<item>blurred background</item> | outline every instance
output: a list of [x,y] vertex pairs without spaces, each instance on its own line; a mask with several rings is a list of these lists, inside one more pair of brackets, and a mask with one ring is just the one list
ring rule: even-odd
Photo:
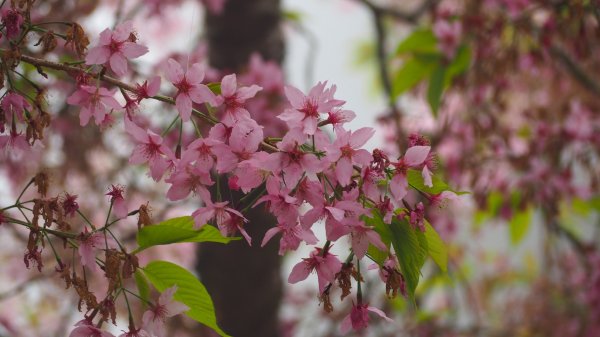
[[[409,137],[426,136],[433,146],[437,171],[454,190],[470,192],[431,209],[425,216],[448,244],[449,262],[446,273],[429,261],[423,269],[415,307],[401,296],[388,299],[375,271],[367,275],[366,298],[394,319],[394,323],[372,321],[364,336],[600,336],[600,216],[600,2],[593,0],[251,0],[175,0],[91,1],[51,0],[36,3],[36,16],[47,21],[76,21],[82,25],[94,46],[102,29],[132,19],[138,40],[151,50],[136,61],[130,84],[154,74],[163,75],[163,63],[170,57],[208,66],[206,82],[218,82],[223,75],[236,71],[240,83],[261,85],[264,89],[248,106],[254,118],[266,127],[266,135],[280,135],[283,125],[274,117],[284,109],[283,86],[289,83],[306,92],[320,80],[337,85],[336,98],[347,101],[345,107],[358,115],[347,128],[374,127],[376,131],[367,148],[380,148],[395,159],[406,150]],[[142,167],[127,165],[132,146],[122,129],[109,126],[101,132],[94,124],[80,129],[77,111],[64,103],[75,85],[53,73],[46,92],[47,108],[52,117],[51,132],[28,153],[0,153],[0,207],[12,204],[25,184],[42,168],[50,174],[52,194],[75,193],[80,207],[94,221],[103,221],[108,203],[105,194],[113,183],[125,185],[130,210],[148,202],[154,222],[190,213],[198,207],[197,201],[165,202],[166,185],[155,184]],[[289,286],[285,281],[292,267],[310,251],[306,248],[279,258],[276,245],[249,247],[242,241],[229,244],[184,244],[144,252],[142,259],[162,258],[194,269],[213,297],[220,326],[233,336],[340,336],[339,326],[351,304],[334,300],[334,312],[326,313],[318,299],[314,281]],[[0,226],[0,336],[65,336],[80,316],[74,292],[66,291],[50,267],[40,273],[23,268],[23,247],[27,234],[11,226]],[[174,109],[145,101],[136,116],[148,127],[159,131],[170,123]],[[168,336],[210,336],[214,333],[185,318],[171,320]],[[261,238],[274,221],[257,209],[250,217],[249,234]],[[114,230],[135,240],[136,219],[129,219]],[[51,58],[70,51],[61,46],[46,55],[31,39],[31,54]],[[30,78],[43,79],[33,67],[22,69]],[[183,133],[186,145],[194,139],[193,128]],[[127,327],[124,321],[112,329],[116,335]],[[175,134],[167,144],[178,143]],[[167,84],[160,90],[169,93]]]

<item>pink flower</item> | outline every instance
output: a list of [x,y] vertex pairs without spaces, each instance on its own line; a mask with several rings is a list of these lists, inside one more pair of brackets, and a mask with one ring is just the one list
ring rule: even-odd
[[183,167],[194,162],[196,167],[207,172],[209,172],[214,166],[216,156],[212,147],[222,142],[208,138],[200,138],[193,141],[182,154],[178,165]]
[[328,117],[326,121],[327,123],[332,125],[335,131],[336,130],[344,125],[343,124],[347,123],[353,120],[356,116],[355,112],[338,108],[336,108],[329,112],[328,113]]
[[69,216],[72,217],[79,210],[79,206],[76,200],[78,196],[76,195],[72,195],[66,192],[62,201],[62,207],[65,213],[65,216]]
[[4,148],[6,152],[12,152],[18,156],[27,151],[30,147],[26,139],[24,134],[17,132],[15,128],[11,128],[10,134],[6,135],[0,135],[0,148]]
[[104,242],[104,238],[102,234],[97,232],[89,233],[86,227],[82,233],[78,237],[79,243],[78,252],[81,259],[81,265],[86,266],[92,270],[95,271],[97,267],[96,266],[95,256],[97,247],[101,246]]
[[128,331],[123,331],[123,333],[117,337],[153,337],[153,335],[146,331],[142,329],[136,329],[130,328],[130,330]]
[[271,176],[267,181],[266,186],[267,190],[267,194],[259,199],[257,201],[253,207],[255,207],[261,203],[266,201],[267,206],[271,213],[275,215],[280,223],[291,224],[297,223],[299,203],[297,199],[289,195],[290,189],[288,188],[281,188],[279,179]]
[[126,74],[128,69],[127,60],[141,56],[148,52],[148,48],[131,41],[130,37],[133,32],[133,25],[131,21],[126,21],[116,27],[114,31],[107,29],[100,33],[100,38],[99,45],[91,49],[86,56],[86,64],[90,65],[97,64],[104,64],[108,62],[111,69],[118,76],[122,76]]
[[335,107],[340,106],[345,102],[332,98],[336,90],[335,85],[325,90],[327,82],[320,82],[312,88],[307,96],[303,94],[300,90],[292,86],[285,86],[285,93],[292,107],[291,109],[287,109],[277,117],[286,122],[290,128],[300,127],[303,133],[310,135],[314,135],[316,131],[319,120],[320,114],[325,113],[329,113]]
[[211,180],[210,173],[197,165],[187,165],[182,167],[181,166],[165,181],[172,185],[167,193],[167,198],[172,201],[184,199],[191,193],[202,195],[208,194],[207,186],[213,185],[213,181]]
[[24,20],[23,16],[17,11],[12,9],[2,9],[2,22],[6,29],[6,36],[9,40],[19,36],[21,31],[21,25],[23,24]]
[[168,79],[178,90],[175,97],[177,109],[183,121],[186,122],[190,120],[192,109],[192,102],[199,103],[207,102],[216,107],[216,98],[213,92],[205,85],[201,83],[204,78],[204,71],[199,63],[194,64],[184,73],[183,69],[179,63],[173,59],[169,59],[167,64],[166,75]]
[[247,232],[245,231],[244,226],[248,221],[247,219],[242,216],[240,216],[236,213],[230,213],[230,217],[222,223],[218,225],[219,230],[223,236],[228,237],[235,235],[235,233],[239,231],[245,239],[250,247],[251,245],[251,238]]
[[201,0],[202,2],[212,14],[221,14],[224,8],[226,0]]
[[154,335],[163,336],[165,335],[164,329],[165,331],[164,325],[166,318],[172,317],[190,309],[185,304],[172,300],[177,290],[177,286],[172,286],[172,287],[165,289],[160,296],[156,304],[153,305],[144,313],[142,318],[144,329]]
[[361,148],[374,134],[374,129],[365,127],[352,132],[338,128],[337,137],[333,144],[328,148],[327,159],[331,162],[336,162],[335,173],[337,181],[343,186],[350,184],[354,165],[365,166],[369,165],[373,158],[371,154],[366,150]]
[[392,164],[396,167],[396,171],[390,183],[390,189],[395,199],[399,201],[403,199],[408,192],[408,183],[406,176],[408,168],[419,167],[426,160],[431,148],[430,146],[413,146],[408,149],[404,157],[400,161]]
[[425,211],[424,206],[422,202],[419,202],[414,209],[410,211],[409,218],[409,222],[411,225],[413,229],[414,229],[418,228],[421,232],[425,232],[424,217],[424,213]]
[[158,92],[160,88],[161,80],[161,76],[155,76],[150,79],[150,83],[146,80],[143,84],[136,84],[136,88],[135,97],[138,103],[143,99],[149,98],[155,96]]
[[101,125],[105,120],[107,116],[107,110],[108,108],[117,110],[122,108],[121,107],[114,97],[116,89],[111,90],[101,87],[82,85],[66,100],[68,104],[81,106],[80,117],[80,126],[86,126],[92,116],[93,116],[97,125]]
[[384,312],[377,308],[368,306],[367,304],[358,304],[353,306],[349,315],[345,317],[341,324],[341,333],[345,334],[349,332],[351,328],[358,331],[363,329],[367,327],[369,323],[369,319],[368,312],[370,311],[376,314],[382,318],[389,322],[393,322],[393,320],[386,316]]
[[298,127],[289,131],[277,145],[280,151],[270,154],[270,161],[274,168],[274,173],[277,174],[281,173],[286,186],[292,188],[296,186],[303,174],[315,174],[321,170],[322,164],[314,154],[306,152],[299,147],[306,143],[307,137]]
[[378,233],[371,228],[366,226],[361,222],[357,222],[350,225],[351,245],[354,252],[358,259],[361,259],[365,256],[370,243],[377,248],[382,251],[387,251],[387,247],[382,241]]
[[236,74],[231,74],[223,77],[221,84],[221,94],[217,98],[217,103],[225,105],[225,115],[222,121],[225,124],[232,127],[239,119],[250,118],[249,112],[243,107],[246,100],[255,96],[258,91],[262,90],[261,86],[255,85],[248,87],[243,87],[237,88]]
[[129,162],[135,164],[148,163],[150,168],[151,177],[156,181],[159,181],[167,170],[172,166],[175,159],[174,153],[162,143],[162,137],[149,130],[145,131],[126,117],[125,120],[125,129],[139,143],[134,150],[130,158]]
[[242,214],[236,210],[225,206],[229,203],[227,201],[214,203],[212,202],[211,197],[207,190],[201,190],[199,193],[202,200],[206,205],[193,212],[192,216],[194,219],[194,228],[199,229],[208,223],[213,218],[218,226],[222,226],[227,221],[231,219],[232,215],[236,215],[239,217],[244,218]]
[[460,41],[460,37],[462,30],[461,22],[457,21],[450,22],[446,20],[437,20],[434,25],[433,29],[434,33],[438,40],[438,45],[440,50],[445,54],[447,58],[453,58]]
[[270,229],[265,233],[261,246],[264,247],[272,237],[279,233],[283,234],[280,241],[279,255],[283,255],[286,251],[294,251],[298,249],[301,241],[305,241],[308,244],[315,244],[319,241],[311,230],[304,227],[297,223],[296,225],[277,224],[277,226]]
[[75,326],[77,327],[70,333],[69,337],[115,337],[110,333],[96,328],[90,321],[84,320],[79,322]]
[[124,187],[119,185],[112,185],[110,191],[106,195],[110,197],[114,214],[119,218],[123,218],[127,216],[128,212],[127,205],[123,196],[124,191]]
[[230,172],[235,169],[240,161],[251,159],[252,154],[258,150],[259,146],[263,139],[263,132],[262,127],[257,124],[253,119],[244,119],[236,122],[231,131],[228,141],[229,144],[219,144],[215,145],[215,153],[218,153],[216,166],[217,172],[222,173]]
[[335,281],[335,275],[342,269],[342,264],[336,256],[328,252],[327,252],[321,256],[321,249],[317,248],[311,253],[310,258],[304,258],[303,261],[294,266],[288,278],[289,283],[294,284],[307,278],[310,273],[316,271],[318,279],[320,294],[324,291],[327,284]]
[[30,105],[25,98],[18,94],[12,91],[10,91],[5,95],[0,104],[0,106],[4,112],[5,116],[6,116],[5,120],[10,121],[13,117],[15,115],[20,122],[24,122],[24,110],[30,108]]

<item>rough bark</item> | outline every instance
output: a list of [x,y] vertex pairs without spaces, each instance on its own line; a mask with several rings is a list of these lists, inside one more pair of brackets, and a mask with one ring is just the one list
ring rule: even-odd
[[[197,269],[214,302],[219,325],[225,331],[235,337],[276,337],[280,335],[279,331],[278,314],[282,291],[282,283],[280,273],[280,259],[277,253],[278,246],[275,240],[262,249],[260,244],[267,229],[275,225],[274,219],[263,211],[263,207],[259,206],[251,210],[247,216],[249,221],[245,227],[253,239],[253,246],[249,247],[243,240],[224,245],[205,243],[199,247]],[[209,56],[211,65],[225,71],[239,71],[246,65],[250,55],[257,51],[266,59],[281,62],[283,58],[283,41],[280,29],[281,14],[279,0],[228,0],[224,13],[220,15],[208,15],[206,22],[206,29],[209,46]],[[224,196],[231,192],[224,190],[227,184],[224,179],[220,185]],[[240,196],[234,194],[234,200]]]

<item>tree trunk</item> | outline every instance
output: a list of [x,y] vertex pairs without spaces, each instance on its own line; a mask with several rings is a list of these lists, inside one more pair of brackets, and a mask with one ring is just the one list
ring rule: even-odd
[[[203,282],[213,299],[219,325],[226,332],[235,337],[276,337],[280,336],[278,316],[282,293],[282,284],[280,272],[280,259],[278,255],[278,245],[275,239],[262,249],[260,245],[265,232],[275,225],[275,219],[263,211],[263,206],[252,209],[246,216],[249,220],[245,227],[253,240],[251,248],[243,239],[226,245],[206,243],[201,244],[198,253],[197,269]],[[251,54],[258,51],[265,59],[281,63],[283,56],[283,38],[280,30],[281,14],[279,0],[227,0],[224,12],[219,15],[208,15],[206,22],[206,29],[209,46],[209,56],[211,65],[226,72],[236,72],[241,70],[247,63]],[[223,195],[230,195],[226,189],[227,183],[224,178],[220,184]],[[241,195],[234,193],[233,198],[238,200]]]

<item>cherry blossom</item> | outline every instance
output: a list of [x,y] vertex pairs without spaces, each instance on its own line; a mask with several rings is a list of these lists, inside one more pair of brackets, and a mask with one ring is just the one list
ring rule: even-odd
[[235,122],[239,121],[241,119],[250,118],[249,112],[243,107],[246,100],[255,96],[262,88],[257,85],[252,85],[248,87],[237,87],[237,81],[235,73],[223,77],[221,84],[221,93],[217,98],[217,105],[224,105],[225,109],[225,115],[222,120],[223,123],[229,126],[233,126]]
[[358,331],[368,327],[369,321],[368,311],[372,312],[389,322],[393,322],[393,320],[386,316],[384,312],[377,308],[369,306],[366,304],[358,304],[353,306],[349,315],[346,316],[342,322],[340,330],[342,334],[346,334],[352,329]]
[[212,91],[205,85],[201,83],[204,78],[204,71],[201,65],[197,63],[194,64],[185,72],[179,63],[173,59],[169,59],[167,63],[166,74],[167,78],[178,90],[175,96],[176,104],[177,109],[183,121],[186,122],[190,120],[192,109],[192,102],[199,103],[203,103],[207,102],[213,106],[217,105],[216,97]]
[[86,64],[90,65],[99,64],[104,64],[108,63],[112,71],[118,76],[122,76],[126,74],[128,69],[127,59],[137,58],[147,53],[149,48],[135,43],[135,35],[133,35],[133,23],[129,20],[116,26],[115,30],[106,29],[100,33],[99,45],[91,49],[86,56]]
[[124,187],[119,185],[112,185],[110,191],[105,195],[110,196],[110,199],[114,213],[118,218],[123,218],[127,216],[128,212],[127,208],[127,204],[125,200],[123,195],[124,191]]
[[68,104],[81,106],[80,115],[80,125],[84,126],[88,124],[90,118],[93,116],[96,124],[101,125],[107,117],[108,112],[108,108],[116,110],[122,109],[121,107],[115,98],[113,97],[116,92],[116,89],[108,90],[107,88],[85,85],[81,85],[75,92],[68,97],[67,102]]
[[194,228],[199,229],[205,225],[213,218],[218,226],[222,226],[226,222],[231,219],[232,215],[236,215],[241,218],[243,218],[242,214],[236,210],[225,206],[229,204],[229,201],[213,203],[210,195],[206,189],[198,193],[205,204],[206,205],[193,212],[192,216],[194,219]]
[[346,186],[350,183],[354,164],[361,167],[369,165],[373,158],[371,154],[366,150],[361,148],[373,135],[375,131],[371,128],[362,128],[352,132],[339,129],[337,137],[332,145],[328,149],[326,158],[331,162],[336,162],[335,175],[337,180],[342,186]]
[[24,122],[24,115],[25,109],[29,109],[30,105],[24,97],[12,91],[9,91],[4,97],[0,103],[0,107],[1,107],[5,115],[5,120],[10,121],[12,120],[13,116],[16,116],[18,121]]
[[139,143],[135,148],[129,161],[133,164],[149,163],[151,177],[156,181],[159,181],[167,170],[172,167],[175,160],[175,156],[171,149],[165,146],[161,137],[149,130],[145,131],[132,121],[125,117],[125,130]]
[[75,329],[73,329],[69,335],[69,337],[115,337],[111,333],[102,330],[96,327],[89,321],[84,320],[77,323]]
[[277,224],[277,226],[270,229],[266,232],[261,245],[264,247],[273,237],[279,233],[283,234],[280,241],[279,255],[283,255],[286,251],[293,251],[297,250],[301,242],[304,241],[308,244],[315,244],[319,241],[312,231],[297,223],[296,225],[281,224]]
[[24,22],[24,18],[17,10],[11,9],[2,9],[1,13],[2,19],[2,23],[6,28],[6,36],[9,40],[19,36],[21,32],[21,26]]
[[294,284],[307,278],[311,272],[316,271],[318,279],[319,289],[321,293],[325,290],[325,286],[329,283],[335,282],[335,275],[342,269],[342,263],[338,260],[336,256],[328,252],[322,253],[322,249],[316,249],[311,253],[309,258],[305,258],[300,262],[294,266],[288,278],[289,283]]
[[177,286],[173,286],[164,290],[159,297],[156,303],[150,306],[150,307],[143,315],[142,320],[144,329],[154,335],[161,336],[165,336],[165,326],[164,326],[166,319],[177,315],[190,309],[183,303],[173,300],[173,297],[177,291]]
[[101,246],[104,242],[104,237],[101,233],[95,232],[90,233],[86,227],[82,233],[78,236],[79,242],[78,252],[81,259],[81,264],[95,271],[97,267],[95,257],[97,248]]
[[314,135],[317,129],[318,122],[321,114],[328,113],[334,108],[342,105],[344,101],[333,99],[336,89],[335,85],[325,90],[328,82],[320,82],[310,90],[308,96],[304,95],[300,90],[292,86],[285,86],[285,92],[286,96],[290,103],[292,108],[287,109],[277,117],[286,122],[290,128],[300,127],[305,134],[310,135]]

